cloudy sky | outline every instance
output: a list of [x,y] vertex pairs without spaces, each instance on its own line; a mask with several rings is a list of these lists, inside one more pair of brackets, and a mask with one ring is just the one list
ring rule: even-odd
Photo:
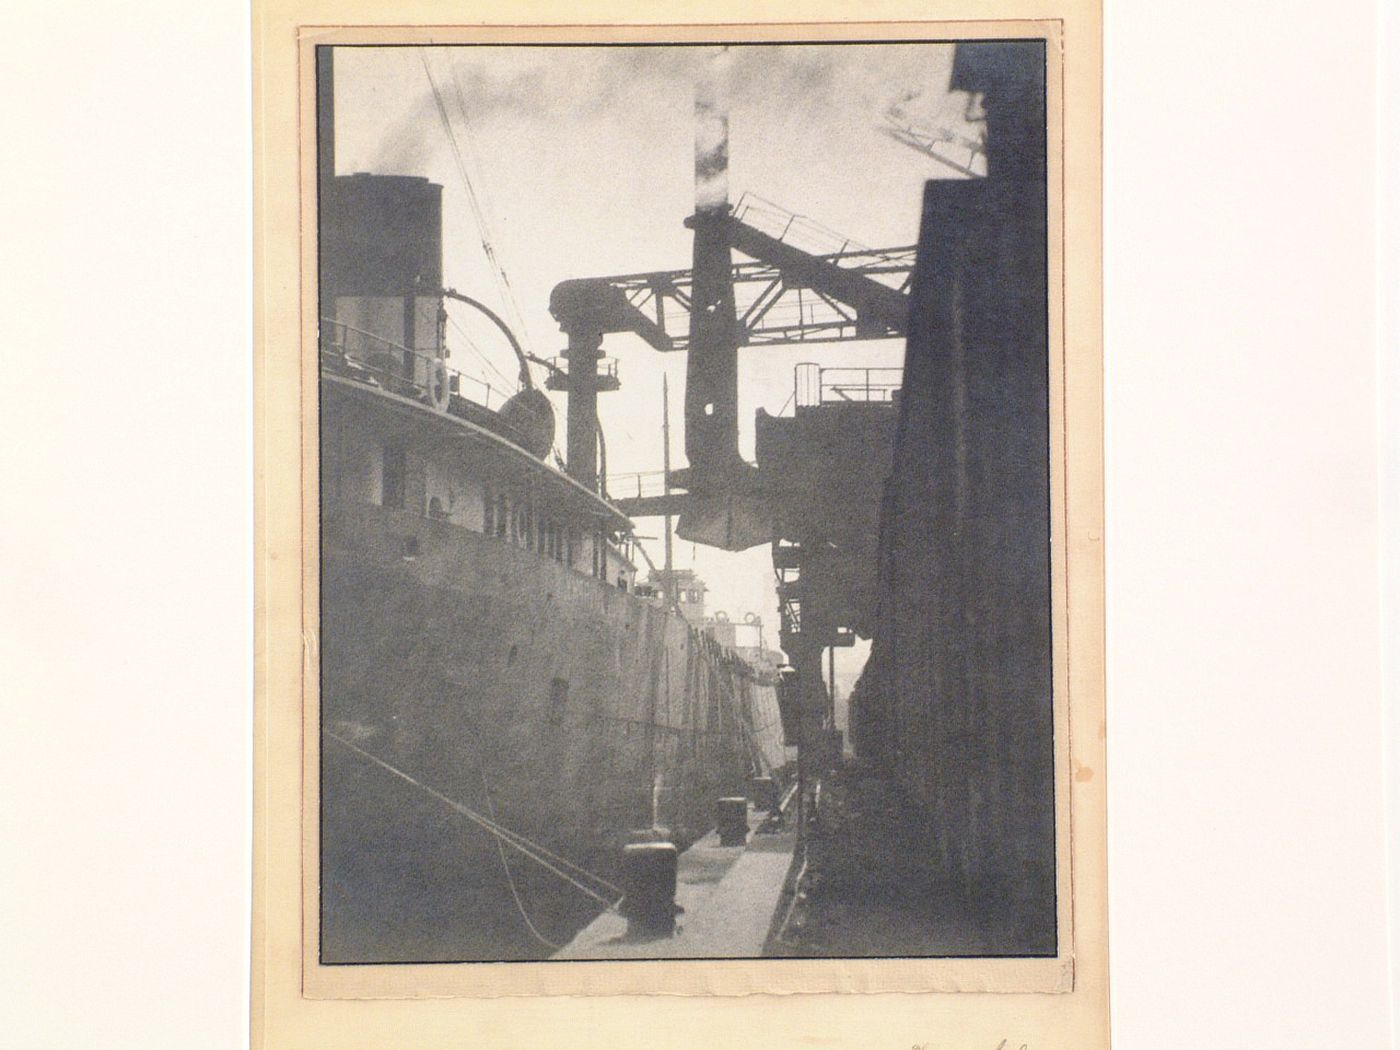
[[[714,47],[339,47],[335,54],[337,171],[423,175],[444,186],[444,282],[489,303],[513,323],[527,348],[546,358],[562,351],[565,342],[547,308],[551,288],[567,278],[689,267],[691,246],[683,221],[694,210],[694,99],[696,80],[717,53]],[[898,104],[913,124],[975,137],[978,129],[965,123],[966,96],[947,91],[953,49],[945,44],[737,46],[728,53],[731,200],[748,190],[871,247],[915,244],[922,183],[956,173],[879,132],[885,111]],[[600,398],[611,475],[660,469],[661,374],[669,376],[673,422],[679,419],[684,387],[684,355],[660,355],[631,335],[609,336],[603,350],[618,359],[623,389]],[[776,413],[793,393],[793,366],[800,361],[878,367],[902,363],[902,342],[885,341],[743,351],[740,376],[741,450],[752,459],[752,419],[759,406]],[[757,611],[776,640],[776,602],[766,546],[736,556],[678,543],[677,562],[692,565],[710,583],[712,605],[736,617]],[[508,390],[516,369],[508,346],[466,308],[451,308],[455,325],[448,330],[453,366]],[[681,428],[672,426],[672,466],[684,465]],[[837,670],[844,687],[859,667],[852,653]],[[508,279],[508,295],[487,258],[485,238]],[[641,535],[659,535],[660,522],[641,521]],[[443,123],[444,112],[456,138],[456,153]],[[661,544],[647,544],[659,562]]]

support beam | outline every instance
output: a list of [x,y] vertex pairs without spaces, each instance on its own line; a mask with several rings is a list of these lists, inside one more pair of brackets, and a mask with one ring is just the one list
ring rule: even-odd
[[690,339],[684,407],[686,455],[692,472],[702,477],[721,478],[741,473],[746,467],[738,451],[737,354],[739,344],[730,250],[726,229],[728,208],[698,212],[689,222],[694,231],[693,274],[693,300],[690,315]]
[[888,331],[903,332],[908,320],[908,296],[858,271],[805,252],[773,237],[731,216],[725,215],[722,236],[734,249],[754,259],[778,268],[788,283],[801,285],[855,309],[859,337],[874,338]]
[[[887,296],[905,297],[915,252],[912,246],[881,249],[857,249],[829,255],[803,256],[813,264],[838,269],[847,274],[866,278],[867,284],[838,274],[819,284],[828,298],[813,305],[810,294],[800,323],[789,320],[799,297],[809,286],[810,266],[794,271],[766,262],[732,261],[728,280],[736,291],[736,306],[740,312],[735,337],[741,347],[810,344],[877,338],[903,338],[904,302]],[[687,352],[690,348],[690,314],[693,307],[694,273],[688,269],[566,280],[555,286],[550,309],[565,331],[585,312],[606,334],[633,332],[659,352]],[[843,300],[825,289],[833,283],[866,296],[876,296],[894,307],[875,314],[862,313],[854,302],[839,310],[829,304]]]
[[598,491],[597,433],[599,428],[597,405],[598,390],[597,365],[601,357],[602,331],[584,329],[568,331],[568,343],[564,356],[568,364],[567,385],[567,434],[566,469],[569,475],[591,491]]
[[631,518],[669,516],[679,516],[699,497],[687,492],[673,492],[664,495],[644,497],[615,498],[610,501],[624,514]]
[[335,176],[335,128],[333,46],[321,45],[315,48],[317,107],[317,164],[318,178],[322,187]]

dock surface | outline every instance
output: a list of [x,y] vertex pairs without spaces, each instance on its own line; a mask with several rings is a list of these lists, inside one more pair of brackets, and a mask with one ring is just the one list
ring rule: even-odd
[[794,830],[757,834],[765,815],[749,809],[750,835],[746,846],[720,846],[717,832],[710,832],[679,856],[676,901],[684,910],[678,917],[674,935],[629,940],[626,919],[612,910],[600,915],[552,958],[559,960],[601,959],[760,958],[792,861],[797,836]]

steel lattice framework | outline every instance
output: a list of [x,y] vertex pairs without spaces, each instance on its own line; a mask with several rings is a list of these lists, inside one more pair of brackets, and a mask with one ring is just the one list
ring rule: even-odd
[[[836,342],[857,339],[894,338],[903,336],[902,326],[866,321],[855,308],[804,282],[791,268],[763,262],[745,261],[732,266],[740,345],[749,346]],[[688,269],[613,276],[597,280],[621,294],[635,315],[628,326],[655,348],[664,352],[689,350],[692,275]],[[896,294],[905,295],[913,273],[914,247],[863,249],[812,257],[814,261],[873,279]]]

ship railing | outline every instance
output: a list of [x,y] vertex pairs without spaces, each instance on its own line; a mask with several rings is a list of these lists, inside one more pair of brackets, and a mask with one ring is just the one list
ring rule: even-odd
[[779,608],[780,616],[780,631],[782,636],[789,636],[801,633],[801,618],[800,603],[797,599],[781,599]]
[[[596,375],[601,379],[617,379],[619,374],[618,369],[618,359],[614,357],[602,357],[597,360]],[[569,360],[560,354],[547,359],[545,366],[552,375],[567,376],[569,369]]]
[[[377,334],[332,318],[322,317],[320,333],[320,355],[322,371],[370,381],[389,392],[416,400],[428,395],[427,381],[435,364],[442,360],[437,354],[408,347]],[[444,364],[450,393],[488,409],[498,409],[509,396],[496,390],[484,380]]]
[[607,490],[612,498],[641,498],[667,495],[667,491],[665,471],[661,470],[608,475]]
[[902,385],[902,369],[894,367],[872,368],[844,367],[822,367],[810,361],[797,365],[794,371],[794,388],[792,401],[799,409],[834,403],[891,403]]
[[780,543],[774,550],[775,579],[777,596],[779,600],[780,630],[782,637],[797,634],[801,631],[800,565],[784,558],[783,554],[796,554],[798,550],[795,545]]
[[732,207],[731,214],[737,220],[779,241],[812,255],[834,255],[850,251],[867,252],[867,247],[809,217],[789,210],[756,194],[746,191]]
[[808,289],[798,287],[777,301],[767,306],[760,289],[736,303],[738,316],[746,322],[751,314],[761,311],[761,324],[754,324],[759,330],[754,342],[779,342],[787,344],[829,340],[834,331],[839,334],[842,330],[855,330],[855,318],[851,311]]

